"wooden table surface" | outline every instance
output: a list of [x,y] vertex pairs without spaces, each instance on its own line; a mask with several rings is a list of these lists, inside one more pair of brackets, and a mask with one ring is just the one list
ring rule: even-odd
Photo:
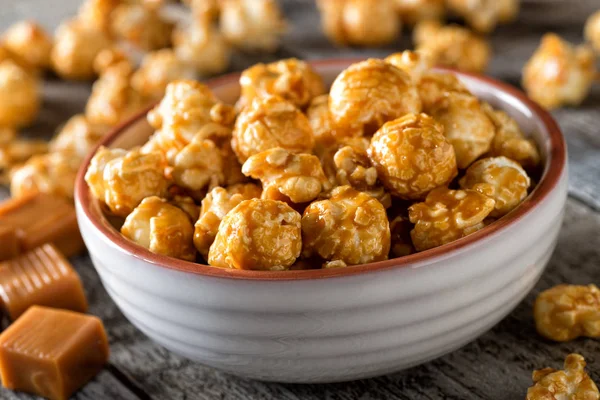
[[[90,312],[102,318],[107,329],[111,346],[110,363],[102,373],[75,395],[75,399],[165,399],[286,399],[487,399],[510,400],[524,399],[533,369],[549,366],[559,367],[567,353],[578,352],[586,356],[592,378],[600,384],[600,347],[596,340],[582,339],[563,344],[547,342],[536,334],[532,318],[532,302],[538,292],[558,283],[600,283],[600,88],[596,87],[582,106],[554,111],[569,144],[570,191],[565,220],[556,250],[545,273],[533,291],[512,313],[490,331],[463,348],[434,361],[396,374],[356,382],[325,385],[298,385],[265,383],[238,378],[181,358],[152,343],[126,320],[106,293],[87,255],[83,255],[72,260],[83,280],[90,304]],[[600,0],[525,0],[518,23],[498,29],[492,36],[494,55],[489,71],[491,75],[515,85],[519,84],[521,68],[535,48],[543,32],[554,31],[574,42],[582,42],[582,26],[586,17],[600,7]],[[281,50],[273,55],[235,56],[231,71],[240,70],[256,62],[294,56],[308,59],[355,56],[379,56],[410,47],[409,32],[393,46],[383,49],[338,49],[331,46],[321,33],[313,0],[284,0],[283,6],[292,25]],[[36,124],[24,133],[29,136],[50,137],[58,125],[72,115],[83,110],[90,85],[49,79],[44,85],[44,107]],[[76,9],[78,0],[0,0],[0,31],[18,19],[35,18],[50,30]],[[1,399],[30,399],[34,397],[0,389]],[[8,193],[0,190],[0,198]]]

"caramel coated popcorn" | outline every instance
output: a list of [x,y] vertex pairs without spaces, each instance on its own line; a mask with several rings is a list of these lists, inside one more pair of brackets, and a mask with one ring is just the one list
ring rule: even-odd
[[494,209],[495,201],[488,197],[474,190],[452,190],[441,186],[431,191],[424,202],[414,204],[409,207],[409,218],[411,223],[416,224],[411,232],[412,241],[417,251],[422,251],[449,243],[475,232],[485,226],[484,221]]
[[111,29],[115,36],[131,43],[143,50],[150,51],[166,47],[170,44],[173,25],[162,18],[158,10],[153,7],[141,4],[132,4],[122,3],[111,13]]
[[390,220],[391,246],[390,251],[391,257],[400,257],[412,254],[415,251],[410,234],[413,226],[407,216],[403,215],[398,215]]
[[50,53],[53,45],[51,36],[37,23],[33,21],[21,21],[9,27],[2,37],[2,41],[5,48],[29,68],[34,69],[45,69],[49,67],[50,63]]
[[77,19],[87,26],[95,30],[101,31],[105,34],[111,34],[111,15],[114,10],[123,0],[85,0],[78,10]]
[[218,29],[207,23],[194,23],[183,29],[179,28],[174,31],[173,38],[174,49],[175,53],[180,60],[193,67],[198,74],[206,76],[220,73],[226,70],[229,66],[231,55],[231,49],[224,37]]
[[431,109],[431,116],[443,126],[445,135],[454,148],[458,168],[462,169],[466,168],[479,157],[489,151],[495,134],[495,127],[481,106],[477,98],[469,94],[453,92],[449,93]]
[[222,0],[220,3],[220,26],[223,33],[228,42],[241,49],[251,51],[256,51],[273,52],[279,47],[281,35],[285,32],[287,25],[276,1],[274,0]]
[[600,337],[600,290],[593,284],[585,286],[560,284],[539,294],[534,305],[534,315],[537,331],[543,336],[549,339],[560,342],[573,340],[580,336],[591,337]]
[[433,107],[445,97],[449,93],[455,92],[467,94],[471,94],[468,90],[459,80],[455,75],[449,73],[425,72],[421,77],[417,86],[418,92],[423,105],[423,112],[430,113]]
[[563,40],[557,34],[547,33],[542,37],[541,44],[523,68],[522,84],[528,95],[535,101],[547,109],[552,109],[567,105],[579,105],[588,95],[596,74],[595,60],[593,51],[588,46],[579,46],[575,47]]
[[379,201],[372,197],[347,186],[341,186],[334,189],[328,199],[313,202],[306,208],[302,217],[303,257],[307,258],[318,257],[326,261],[339,261],[349,265],[360,264],[387,259],[390,246],[390,229],[385,209]]
[[226,188],[220,187],[216,187],[211,190],[202,201],[200,215],[195,224],[194,243],[195,247],[205,259],[207,259],[210,247],[214,241],[218,231],[222,219],[236,206],[243,201],[261,197],[262,190],[260,186],[252,183],[232,185]]
[[291,103],[277,96],[256,97],[248,107],[244,108],[238,116],[233,130],[232,147],[241,163],[245,162],[250,156],[275,147],[280,147],[295,153],[310,153],[314,145],[314,140],[311,127],[305,115]]
[[387,123],[374,134],[368,151],[369,157],[377,170],[379,177],[387,189],[394,195],[404,199],[419,199],[425,197],[429,191],[439,186],[449,183],[457,174],[456,158],[454,149],[444,136],[444,131],[442,126],[426,114],[411,114]]
[[156,196],[144,198],[141,202],[127,217],[121,229],[121,233],[129,239],[154,253],[194,262],[196,255],[196,250],[193,245],[193,236],[194,230],[187,214],[181,209]]
[[[43,154],[48,151],[48,143],[42,140],[27,140],[13,139],[3,140],[1,132],[0,135],[0,177],[5,177],[8,171],[15,166],[26,161],[34,155]],[[8,132],[15,132],[9,129]]]
[[600,10],[590,16],[587,20],[584,29],[584,33],[587,40],[593,47],[596,52],[600,54]]
[[[172,176],[176,184],[183,188],[188,189],[193,193],[197,193],[208,186],[210,188],[214,187],[222,183],[224,179],[222,172],[222,157],[217,147],[213,141],[197,136],[176,155],[172,164],[173,166]],[[205,196],[199,195],[200,199]]]
[[385,61],[404,71],[410,75],[414,83],[418,85],[422,78],[433,66],[433,61],[428,53],[406,50],[402,52],[392,54],[384,59]]
[[576,354],[569,354],[566,358],[564,364],[564,370],[558,370],[551,368],[546,368],[539,370],[535,370],[532,375],[534,385],[528,389],[526,400],[596,400],[600,399],[600,393],[596,385],[585,370],[586,363],[582,355]]
[[241,95],[237,105],[240,109],[249,104],[254,98],[269,95],[277,95],[289,101],[300,108],[304,108],[317,96],[325,93],[325,87],[322,79],[308,63],[294,58],[290,58],[267,64],[259,63],[243,71],[240,79]]
[[284,202],[267,199],[252,199],[243,201],[233,208],[222,220],[214,241],[210,248],[208,256],[208,264],[218,267],[251,270],[285,270],[292,266],[302,251],[301,215]]
[[96,198],[102,200],[115,215],[125,217],[145,198],[152,196],[165,197],[169,183],[164,174],[166,163],[161,153],[154,152],[143,154],[138,149],[129,151],[124,154],[121,149],[107,150],[100,150],[93,158],[85,178]]
[[77,20],[71,20],[63,23],[56,30],[54,45],[51,52],[51,62],[55,72],[63,78],[75,80],[89,80],[95,76],[94,65],[94,61],[97,55],[103,50],[110,47],[111,43],[107,35],[100,31],[93,28],[81,21]]
[[491,57],[491,50],[490,46],[486,40],[467,29],[456,25],[450,25],[442,26],[438,21],[425,21],[418,24],[413,33],[413,38],[415,45],[417,51],[421,51],[429,53],[433,60],[433,64],[446,66],[470,72],[482,73],[485,70]]
[[395,0],[397,10],[403,22],[410,25],[414,25],[421,21],[430,20],[438,20],[443,18],[445,13],[445,7],[444,0]]
[[0,126],[7,127],[19,127],[30,124],[36,117],[38,113],[40,105],[40,92],[38,80],[17,64],[10,60],[0,61]]
[[130,70],[134,69],[132,64],[129,58],[125,52],[120,49],[116,47],[111,47],[101,50],[94,59],[93,64],[93,68],[96,74],[100,76],[111,68],[117,65],[121,64],[123,69],[129,68]]
[[338,75],[331,87],[329,102],[329,107],[332,120],[335,126],[350,131],[357,129],[362,130],[364,134],[368,135],[373,133],[385,123],[409,113],[420,113],[422,105],[417,90],[410,77],[407,73],[382,60],[370,59],[352,65]]
[[246,175],[261,181],[263,187],[262,198],[297,203],[304,203],[313,200],[323,191],[329,189],[330,185],[316,156],[308,154],[294,154],[280,147],[276,147],[259,153],[249,157],[242,167],[242,172]]
[[313,132],[316,147],[329,147],[339,141],[360,135],[363,130],[355,129],[346,129],[337,127],[333,125],[329,108],[329,95],[325,94],[316,97],[312,100],[306,112],[306,114]]
[[466,189],[473,189],[495,200],[495,209],[490,213],[490,217],[498,218],[508,213],[518,206],[528,194],[528,189],[531,183],[529,176],[518,163],[505,157],[491,157],[478,160],[469,167],[460,181],[461,188]]
[[474,29],[482,33],[489,33],[493,31],[498,24],[507,23],[513,21],[518,15],[521,0],[480,0],[476,1],[468,0],[446,0],[450,10],[456,14],[464,18],[467,23]]
[[339,45],[380,46],[391,42],[398,38],[401,27],[400,21],[397,16],[394,0],[379,0],[375,2],[368,0],[318,0],[317,4],[321,14],[321,24],[324,32],[330,40]]

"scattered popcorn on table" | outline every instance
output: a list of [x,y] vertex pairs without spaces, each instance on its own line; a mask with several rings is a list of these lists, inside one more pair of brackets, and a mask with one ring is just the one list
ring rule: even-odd
[[589,43],[593,46],[594,50],[598,53],[600,53],[600,10],[590,16],[585,23],[584,32],[585,37]]
[[409,25],[415,25],[420,22],[426,20],[441,20],[445,15],[445,0],[395,0],[397,10],[403,22]]
[[77,17],[84,25],[96,30],[100,31],[107,35],[111,35],[111,29],[112,13],[115,9],[123,0],[84,0],[78,11]]
[[173,25],[162,17],[156,8],[143,4],[132,4],[122,3],[111,13],[111,30],[116,37],[124,40],[143,50],[149,51],[163,48],[169,46],[171,42],[171,33],[173,29]]
[[520,7],[521,0],[446,0],[450,11],[464,18],[471,27],[481,33],[489,33],[493,31],[498,24],[503,24],[511,22],[517,17]]
[[175,29],[173,36],[174,51],[180,62],[184,63],[194,68],[197,73],[204,76],[209,75],[213,75],[224,72],[230,65],[231,51],[230,46],[217,28],[207,23],[202,24],[194,23],[189,26]]
[[51,36],[38,24],[33,21],[21,21],[9,27],[2,36],[2,41],[5,48],[22,62],[30,69],[37,70],[42,70],[47,69],[50,65],[50,55],[53,44]]
[[34,121],[38,114],[41,101],[40,84],[37,78],[32,75],[11,60],[0,61],[0,127],[20,127],[28,125]]
[[96,74],[100,76],[106,71],[112,67],[119,64],[128,65],[132,70],[134,69],[129,58],[125,52],[116,47],[110,47],[100,51],[94,59],[93,64],[93,68]]

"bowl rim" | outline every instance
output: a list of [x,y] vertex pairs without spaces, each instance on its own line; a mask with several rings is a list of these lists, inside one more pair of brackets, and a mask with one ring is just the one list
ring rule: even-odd
[[[417,267],[426,262],[440,261],[468,250],[474,245],[492,237],[507,229],[533,210],[538,204],[545,200],[557,185],[565,169],[567,156],[565,140],[557,123],[551,115],[517,88],[487,76],[464,72],[448,68],[436,68],[452,73],[465,76],[486,85],[491,86],[517,99],[540,121],[547,131],[550,142],[550,148],[542,176],[537,186],[515,210],[493,223],[474,233],[450,243],[421,252],[388,260],[340,268],[285,271],[263,271],[228,269],[215,267],[156,254],[124,237],[106,221],[102,221],[103,215],[98,216],[91,204],[93,200],[84,177],[92,157],[101,146],[108,146],[125,130],[146,116],[153,106],[145,108],[117,126],[104,137],[86,157],[77,175],[75,191],[75,200],[83,214],[98,232],[118,248],[122,252],[159,267],[210,277],[240,280],[267,281],[286,281],[318,279],[340,277],[370,273],[395,268]],[[313,61],[306,61],[315,67],[329,67],[337,65],[344,67],[365,58],[333,58]],[[238,81],[241,73],[235,72],[211,79],[203,82],[212,89]]]

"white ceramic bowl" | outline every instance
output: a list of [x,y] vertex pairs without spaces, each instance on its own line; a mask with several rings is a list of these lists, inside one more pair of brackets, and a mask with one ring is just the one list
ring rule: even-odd
[[[277,272],[243,271],[213,268],[156,255],[124,239],[106,220],[83,179],[87,162],[77,178],[76,201],[79,226],[95,266],[107,291],[128,319],[155,342],[180,355],[237,375],[264,380],[286,382],[328,382],[358,379],[392,372],[431,360],[464,345],[488,330],[512,310],[534,286],[551,256],[562,221],[567,192],[566,148],[558,127],[549,115],[514,88],[487,78],[457,73],[460,78],[477,96],[506,111],[536,140],[545,159],[544,174],[537,187],[518,209],[476,233],[447,245],[398,259],[341,269]],[[129,147],[143,143],[152,132],[143,113],[129,121],[107,137],[102,144],[111,147]],[[216,94],[225,101],[233,102],[240,93],[236,74],[208,82]],[[355,59],[314,62],[315,69],[329,82]]]

